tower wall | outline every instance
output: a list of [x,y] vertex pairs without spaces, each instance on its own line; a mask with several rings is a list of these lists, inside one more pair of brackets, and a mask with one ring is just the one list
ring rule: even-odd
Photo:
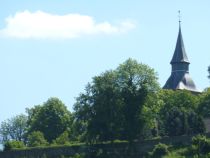
[[189,72],[189,64],[187,63],[173,63],[172,66],[172,73],[175,72],[180,72],[178,71],[182,72],[181,71],[185,72]]

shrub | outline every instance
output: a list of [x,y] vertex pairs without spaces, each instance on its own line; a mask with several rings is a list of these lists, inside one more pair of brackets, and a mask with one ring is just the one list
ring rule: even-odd
[[7,141],[4,145],[4,151],[8,151],[14,149],[18,149],[26,147],[25,146],[23,142],[22,141],[18,141],[12,140],[14,141]]
[[59,136],[59,137],[54,140],[53,139],[53,144],[60,145],[65,145],[69,144],[69,135],[67,131],[66,131]]
[[[185,156],[182,156],[176,153],[170,153],[169,155],[162,157],[165,158],[185,158]],[[193,158],[194,158],[194,157],[193,156]]]
[[43,133],[39,131],[35,131],[31,133],[28,137],[28,146],[33,147],[40,146],[44,146],[48,145],[48,143],[44,137]]
[[161,158],[163,156],[168,154],[169,153],[168,146],[168,145],[160,143],[156,145],[155,146],[152,152],[150,153],[150,157],[153,158]]
[[192,148],[193,148],[198,151],[196,152],[199,154],[206,154],[210,152],[210,140],[206,138],[207,137],[202,135],[198,135],[192,138]]

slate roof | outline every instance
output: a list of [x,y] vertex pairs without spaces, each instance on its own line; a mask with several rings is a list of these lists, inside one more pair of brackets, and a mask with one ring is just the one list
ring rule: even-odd
[[[199,89],[198,91],[194,82],[190,76],[188,69],[188,67],[190,63],[187,56],[185,49],[181,31],[181,27],[179,24],[179,31],[176,46],[171,62],[172,67],[176,68],[171,72],[171,74],[164,86],[163,89],[174,89],[172,90],[181,89],[181,90],[183,89],[191,91],[191,92],[200,93]],[[188,66],[183,66],[186,65]]]
[[182,89],[188,90],[194,92],[201,92],[197,90],[194,82],[190,76],[190,74],[188,73],[173,72],[167,81],[163,88],[164,89],[170,89],[177,90],[175,89],[184,90]]
[[181,27],[179,24],[179,31],[177,41],[176,46],[173,57],[170,63],[172,64],[175,63],[183,62],[190,63],[187,56],[185,49],[183,40],[181,31]]

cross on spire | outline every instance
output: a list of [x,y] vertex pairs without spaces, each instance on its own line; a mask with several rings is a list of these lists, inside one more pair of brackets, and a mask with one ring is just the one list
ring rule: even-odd
[[178,15],[179,21],[179,25],[181,25],[181,12],[182,11],[178,10]]

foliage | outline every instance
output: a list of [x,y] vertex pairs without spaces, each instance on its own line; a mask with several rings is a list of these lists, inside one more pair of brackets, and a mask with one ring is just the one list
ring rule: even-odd
[[[117,84],[113,85],[115,80],[116,76],[113,72],[107,72],[99,76],[94,78],[94,85],[88,85],[86,89],[86,94],[81,94],[79,98],[78,98],[74,108],[75,110],[75,116],[77,120],[78,121],[82,123],[87,126],[87,134],[89,138],[93,140],[93,139],[98,137],[98,139],[102,141],[107,140],[113,139],[119,135],[122,125],[123,120],[122,113],[123,113],[122,109],[122,105],[119,94],[119,93],[115,91],[119,91],[120,90],[116,89]],[[81,128],[84,129],[86,128]]]
[[173,107],[182,108],[188,110],[192,110],[190,109],[196,110],[198,106],[199,100],[199,95],[195,95],[190,92],[191,91],[183,90],[175,90],[177,91],[171,90],[164,90],[166,89],[159,91],[160,99],[162,99],[164,103],[164,105],[163,112],[164,112],[168,110]]
[[178,158],[210,158],[210,139],[205,136],[201,135],[198,135],[192,138],[192,144],[187,146],[180,146],[174,147],[172,148],[170,153],[166,156],[163,158],[171,158],[171,155],[175,155]]
[[23,141],[25,141],[25,137],[27,125],[27,117],[25,115],[21,114],[6,120],[1,123],[0,133],[1,137],[1,143],[4,143],[10,140]]
[[86,92],[82,94],[77,98],[77,102],[74,106],[75,114],[74,114],[76,122],[80,122],[81,129],[86,129],[87,133],[86,134],[87,139],[94,141],[104,141],[118,139],[127,139],[131,141],[135,139],[140,137],[145,124],[144,118],[142,114],[143,108],[146,98],[149,93],[156,92],[158,89],[157,77],[153,69],[152,69],[146,65],[137,63],[136,60],[128,59],[115,70],[103,73],[99,76],[94,77],[92,83],[89,83],[86,88]]
[[13,141],[8,141],[4,143],[4,151],[8,151],[14,149],[19,149],[17,148],[21,149],[19,148],[25,148],[25,146],[23,142],[21,141],[11,140]]
[[126,61],[117,68],[118,79],[119,83],[118,83],[121,93],[122,99],[124,103],[123,112],[125,118],[124,131],[124,135],[127,136],[126,139],[131,140],[138,138],[140,138],[143,133],[143,130],[145,126],[145,122],[144,118],[142,114],[143,110],[143,106],[149,93],[152,93],[157,91],[159,87],[158,88],[157,78],[155,73],[153,69],[152,69],[146,65],[138,63],[134,60],[129,59]]
[[208,89],[206,89],[205,93],[204,91],[201,97],[198,109],[198,111],[204,118],[206,117],[210,117],[210,88]]
[[192,111],[185,111],[176,107],[173,107],[165,116],[165,130],[168,136],[175,136],[187,134],[193,134],[204,133],[205,129],[204,124],[201,118]]
[[[88,121],[84,119],[80,119],[82,118],[78,119],[76,117],[74,112],[73,115],[73,120],[71,132],[70,139],[74,141],[85,142],[87,133],[87,123]],[[84,111],[82,112],[78,115],[82,115],[83,112],[86,112]]]
[[[161,157],[166,158],[209,158],[210,154],[209,145],[210,138],[205,137],[207,136],[198,135],[190,141],[190,136],[180,137],[174,137],[161,139],[157,141],[151,140],[144,141],[143,144],[139,143],[134,143],[132,147],[133,151],[129,157],[134,157],[140,154],[144,154],[153,147],[153,149],[146,157],[155,158]],[[58,146],[54,146],[36,147],[24,149],[16,150],[15,155],[22,154],[30,155],[31,158],[32,158],[35,150],[35,157],[38,157],[37,152],[43,156],[44,152],[47,155],[53,155],[59,157],[63,157],[67,158],[74,157],[113,157],[128,157],[128,153],[129,151],[128,147],[129,143],[121,142],[117,142],[117,144],[110,142],[106,144],[95,144],[90,146],[83,144]],[[13,157],[13,152],[9,152],[7,157]],[[162,144],[160,143],[154,146],[155,143],[162,142],[163,140],[166,144]],[[69,154],[75,156],[66,156]],[[138,150],[140,146],[142,149]],[[186,137],[188,139],[182,139]],[[170,144],[170,146],[166,145],[167,144]],[[141,157],[146,156],[145,154]]]
[[161,109],[159,115],[159,126],[160,134],[162,135],[175,136],[187,134],[195,134],[202,133],[206,130],[205,129],[204,123],[202,117],[197,113],[197,109],[199,101],[199,96],[194,95],[191,93],[187,91],[179,91],[165,90],[161,90],[159,94],[161,99],[162,99],[164,104]]
[[69,135],[67,131],[66,131],[59,136],[59,137],[54,140],[53,139],[53,144],[60,145],[64,145],[69,144]]
[[197,135],[192,138],[192,144],[187,146],[185,146],[179,145],[175,147],[175,146],[170,149],[171,150],[164,158],[197,158],[209,158],[210,156],[210,139],[203,135]]
[[35,106],[34,108],[28,109],[27,108],[27,112],[29,116],[28,124],[29,128],[29,134],[34,131],[39,131],[43,133],[48,142],[51,142],[64,132],[64,131],[69,130],[70,130],[71,124],[71,114],[67,109],[65,105],[57,98],[50,98],[42,105]]
[[144,137],[148,139],[150,136],[157,137],[159,135],[158,126],[158,122],[160,110],[163,108],[164,103],[162,99],[161,99],[159,94],[157,93],[150,93],[147,97],[145,103],[143,107],[143,110],[142,115],[145,121],[145,128],[144,130],[148,132],[144,132]]
[[159,158],[163,157],[163,156],[168,154],[169,152],[168,147],[169,149],[168,145],[160,143],[156,145],[155,146],[153,150],[150,154],[150,157],[153,158]]
[[206,154],[210,152],[210,140],[206,138],[207,137],[200,135],[198,135],[192,138],[192,144],[194,147],[195,150],[196,148],[197,154],[201,155],[199,154]]
[[184,156],[178,155],[175,153],[170,153],[167,155],[162,157],[165,158],[187,158]]
[[[92,82],[86,85],[85,92],[80,94],[74,105],[74,113],[70,113],[65,105],[57,98],[51,98],[41,105],[35,106],[27,110],[28,117],[21,115],[16,116],[1,123],[0,134],[3,142],[5,142],[5,150],[10,150],[14,148],[20,148],[24,147],[23,141],[31,148],[36,147],[45,149],[50,143],[54,148],[63,146],[61,145],[71,146],[70,140],[75,142],[100,143],[104,145],[124,142],[132,144],[131,142],[145,138],[149,139],[154,136],[175,136],[196,134],[200,133],[204,133],[205,129],[203,121],[203,117],[210,117],[210,89],[206,89],[203,94],[197,95],[185,90],[160,90],[157,80],[157,76],[153,69],[146,65],[141,64],[134,60],[128,58],[124,63],[119,65],[116,69],[107,71],[97,76],[93,77]],[[189,157],[210,157],[210,140],[204,136],[198,135],[192,139],[191,147],[175,148],[170,153],[166,144],[157,144],[150,155],[152,157],[161,157],[165,154],[164,158],[180,157],[184,156]],[[104,155],[103,150],[95,154]],[[210,66],[209,68],[209,79],[210,77]],[[79,154],[74,157],[81,157]]]
[[208,75],[209,73],[208,77],[210,80],[210,65],[208,68]]
[[43,133],[39,131],[35,131],[31,133],[28,137],[28,146],[31,147],[44,146],[48,145],[48,143],[46,139],[44,137]]

